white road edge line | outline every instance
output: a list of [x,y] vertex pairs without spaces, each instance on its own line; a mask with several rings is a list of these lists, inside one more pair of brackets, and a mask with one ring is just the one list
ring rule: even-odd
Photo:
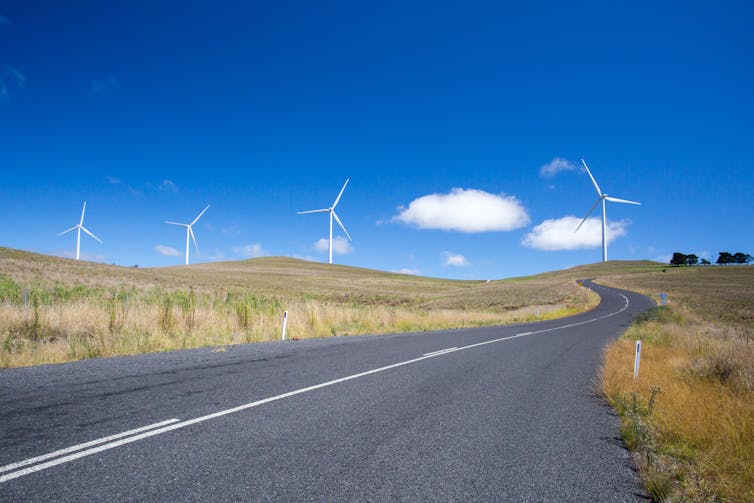
[[[613,313],[586,321],[533,332],[527,332],[464,346],[427,354],[420,357],[325,382],[260,400],[192,419],[171,424],[101,445],[50,461],[32,466],[0,476],[0,484],[4,482],[58,465],[154,436],[262,405],[308,392],[407,365],[453,352],[460,351],[540,333],[587,324],[614,316],[626,310],[630,304],[628,298],[620,294],[626,302],[625,306]],[[5,466],[24,466],[33,463],[35,459],[53,457],[53,453]],[[124,432],[110,437],[125,437],[130,432]],[[143,430],[148,427],[129,431]]]
[[458,347],[450,347],[452,348],[448,348],[432,352],[426,353],[422,356],[436,356],[438,355],[456,351],[457,349],[458,351]]

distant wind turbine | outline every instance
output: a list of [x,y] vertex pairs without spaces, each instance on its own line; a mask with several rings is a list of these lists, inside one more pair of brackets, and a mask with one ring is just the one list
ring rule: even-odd
[[595,179],[589,169],[585,161],[582,158],[581,160],[598,194],[598,199],[576,229],[576,233],[588,218],[600,202],[602,203],[602,261],[606,262],[607,260],[606,220],[606,201],[629,204],[640,205],[641,203],[609,196],[602,192]]
[[207,205],[197,216],[190,224],[180,223],[169,221],[165,221],[166,224],[170,224],[175,225],[186,227],[186,241],[185,264],[188,265],[189,263],[189,236],[193,241],[198,255],[200,254],[196,240],[193,231],[192,227],[209,208],[211,205]]
[[303,214],[323,212],[329,212],[329,263],[332,264],[333,240],[333,236],[332,232],[333,228],[333,216],[350,241],[352,241],[351,237],[341,221],[335,212],[335,209],[350,179],[347,179],[338,195],[330,208],[297,212],[297,214]]
[[103,242],[87,229],[83,225],[84,218],[86,206],[86,201],[84,201],[80,220],[79,224],[58,234],[58,236],[62,236],[62,235],[75,230],[77,231],[76,254],[76,260],[80,260],[80,238],[82,230],[96,240],[101,243]]

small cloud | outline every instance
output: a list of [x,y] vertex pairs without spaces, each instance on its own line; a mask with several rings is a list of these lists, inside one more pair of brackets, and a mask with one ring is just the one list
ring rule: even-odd
[[105,179],[107,183],[113,185],[117,185],[122,183],[120,179],[116,177],[110,176],[106,176]]
[[154,250],[164,256],[173,257],[179,257],[184,255],[176,249],[172,247],[164,245],[159,244],[154,247]]
[[[569,250],[596,248],[602,246],[601,227],[601,219],[594,217],[588,218],[579,230],[575,232],[582,219],[575,216],[566,216],[558,219],[549,219],[536,226],[528,233],[524,237],[521,242],[522,246],[546,251]],[[629,221],[622,220],[614,222],[607,221],[606,238],[608,244],[617,238],[626,234]]]
[[[92,254],[80,252],[80,260],[94,262],[103,262],[106,260],[106,256],[102,254]],[[64,250],[57,253],[57,255],[61,257],[75,259],[76,255],[75,250]]]
[[443,265],[446,266],[463,267],[467,267],[472,264],[462,255],[449,252],[445,251],[442,255],[443,259]]
[[204,258],[211,261],[222,261],[226,259],[225,255],[222,250],[219,249],[215,249],[215,253],[211,255],[202,257]]
[[433,229],[471,233],[498,231],[508,231],[522,227],[528,224],[530,220],[526,210],[515,196],[495,195],[481,190],[455,188],[448,194],[432,194],[420,197],[411,202],[407,208],[402,209],[392,220],[414,225],[421,229]]
[[547,178],[550,178],[563,171],[574,171],[580,169],[577,165],[566,159],[558,157],[555,157],[548,163],[540,167],[540,176]]
[[2,73],[0,73],[0,101],[10,101],[12,94],[17,91],[20,92],[24,92],[26,88],[26,78],[20,71],[8,65],[4,65],[3,68]]
[[93,80],[90,84],[90,94],[102,94],[108,92],[117,87],[118,83],[117,79],[113,75],[109,75],[105,77],[106,78]]
[[402,269],[390,271],[392,272],[400,274],[412,275],[416,275],[420,274],[420,270],[418,269],[404,268],[400,268]]
[[653,257],[651,260],[662,263],[669,264],[672,257],[671,255],[660,255]]
[[227,227],[222,228],[220,231],[223,235],[228,236],[233,236],[240,235],[241,233],[241,228],[238,224],[234,224]]
[[158,186],[158,190],[165,192],[171,192],[175,193],[179,191],[179,188],[173,181],[166,179],[162,181],[162,183]]
[[[354,248],[346,238],[339,236],[333,238],[333,254],[346,255],[353,252]],[[324,253],[328,252],[329,246],[329,240],[326,238],[322,238],[313,244],[313,249],[321,253]]]
[[241,246],[233,247],[232,252],[245,258],[254,258],[263,256],[266,254],[262,247],[260,243],[258,243]]

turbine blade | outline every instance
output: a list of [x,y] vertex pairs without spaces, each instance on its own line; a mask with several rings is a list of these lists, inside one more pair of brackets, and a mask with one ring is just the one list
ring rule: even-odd
[[337,215],[333,210],[332,214],[336,221],[349,239],[351,241],[353,240]]
[[601,201],[601,198],[598,198],[594,205],[593,205],[579,225],[574,232],[578,232],[578,231],[586,220],[588,219],[591,214]]
[[80,228],[89,235],[96,240],[101,243],[103,242],[97,237],[93,234],[87,229],[85,227],[81,226]]
[[583,164],[586,169],[589,176],[599,196],[603,195],[601,190],[592,174],[591,173],[586,163],[583,158],[581,160]]
[[637,205],[641,205],[641,203],[633,201],[617,198],[608,196],[604,198],[608,201],[619,203],[624,203]]
[[78,225],[57,234],[57,236],[62,236],[62,235],[77,229],[78,227]]
[[346,187],[349,182],[349,179],[347,179],[344,184],[342,188],[332,206],[333,210],[336,207]]
[[209,203],[196,218],[192,221],[190,225],[194,225],[207,210],[208,210],[210,206]]
[[85,211],[86,205],[86,201],[84,201],[83,204],[81,216],[79,225],[83,225]]
[[323,212],[329,212],[330,210],[330,208],[325,208],[327,209],[321,209],[305,211],[301,211],[296,213],[297,214],[305,214]]
[[197,242],[194,235],[193,230],[191,226],[188,226],[189,233],[192,239],[195,246],[196,252],[197,250],[197,255],[201,255],[200,254],[198,247]]
[[163,223],[169,224],[181,226],[187,227],[189,226],[188,224],[180,223],[170,221],[166,221]]

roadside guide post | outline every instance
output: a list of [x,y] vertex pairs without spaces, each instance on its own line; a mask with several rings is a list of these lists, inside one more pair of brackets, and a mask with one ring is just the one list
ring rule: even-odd
[[637,340],[636,343],[635,355],[634,370],[634,381],[636,381],[637,380],[639,371],[641,355],[641,340]]
[[663,292],[664,293],[660,293],[659,296],[661,302],[661,306],[665,306],[667,303],[667,294]]
[[287,318],[287,314],[288,316],[287,310],[285,310],[283,315],[282,330],[282,336],[281,340],[285,340],[286,338]]

